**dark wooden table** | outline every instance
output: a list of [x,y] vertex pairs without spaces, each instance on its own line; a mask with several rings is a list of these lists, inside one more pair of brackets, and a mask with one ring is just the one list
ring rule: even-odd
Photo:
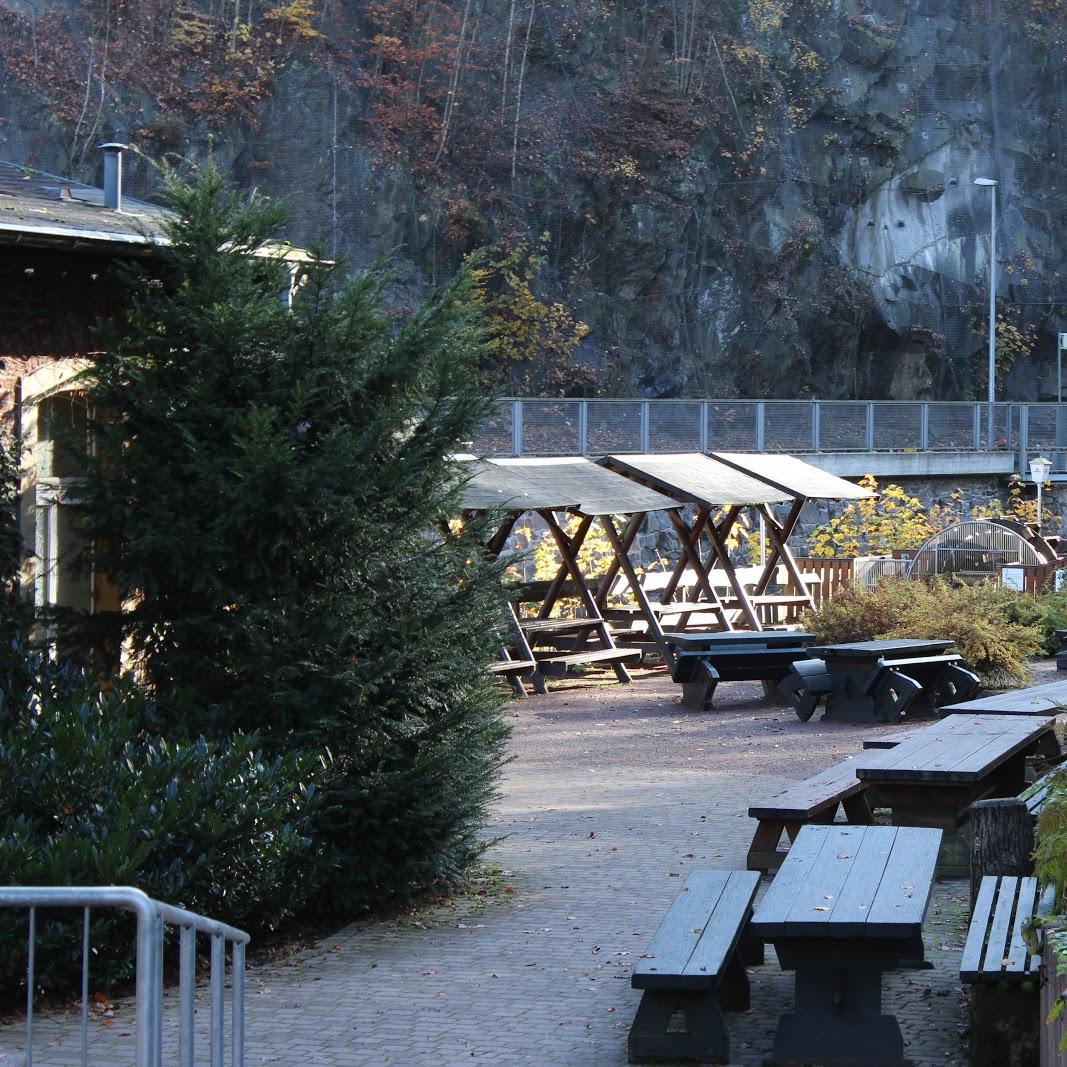
[[769,648],[791,647],[809,644],[814,638],[813,634],[801,631],[779,630],[764,630],[762,631],[730,631],[697,633],[685,632],[668,632],[664,634],[665,639],[682,651],[699,651],[724,649],[745,645],[761,646]]
[[903,639],[899,640],[881,640],[808,647],[808,657],[823,660],[832,678],[833,690],[828,697],[824,720],[878,721],[876,702],[866,687],[871,675],[881,660],[891,665],[891,661],[943,654],[954,646],[952,641],[940,639]]
[[978,699],[941,708],[938,714],[975,714],[1048,715],[1067,708],[1067,681],[1057,681],[1051,683],[998,693]]
[[856,776],[875,790],[880,805],[891,808],[894,825],[937,827],[944,831],[941,864],[942,874],[966,874],[969,868],[969,844],[957,833],[974,801],[991,796],[1016,796],[1024,786],[1026,753],[1045,750],[1051,753],[1056,745],[1052,718],[993,714],[965,715],[955,714],[909,734],[891,749],[865,750],[856,761]]
[[764,631],[701,633],[668,633],[663,636],[677,651],[677,660],[672,671],[672,678],[683,686],[683,705],[699,710],[711,710],[714,693],[719,681],[757,680],[763,682],[764,696],[778,702],[777,684],[788,675],[792,663],[805,657],[807,647],[814,635],[799,631]]
[[929,901],[941,835],[939,830],[874,826],[809,826],[802,828],[752,919],[751,935],[773,943],[782,968],[795,971],[795,1011],[781,1015],[775,1037],[772,1063],[816,1063],[833,1067],[853,1067],[858,1064],[905,1065],[903,1039],[895,1016],[881,1014],[882,973],[906,966],[923,966],[922,924]]

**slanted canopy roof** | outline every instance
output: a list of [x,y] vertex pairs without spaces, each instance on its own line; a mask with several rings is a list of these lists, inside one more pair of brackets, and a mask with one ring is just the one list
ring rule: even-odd
[[679,501],[713,508],[783,503],[794,499],[791,493],[700,453],[644,455],[610,455],[599,461],[605,466],[670,496]]
[[816,499],[860,499],[873,497],[877,494],[844,479],[828,473],[813,465],[790,455],[713,452],[712,457],[734,469],[753,476],[797,498]]
[[465,487],[462,506],[468,511],[504,507],[510,511],[569,510],[588,516],[623,514],[671,509],[679,506],[677,501],[616,474],[584,458],[561,458],[505,459],[478,461],[476,471]]

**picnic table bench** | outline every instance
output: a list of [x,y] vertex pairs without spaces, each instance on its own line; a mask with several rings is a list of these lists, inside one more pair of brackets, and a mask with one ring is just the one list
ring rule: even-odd
[[748,807],[748,814],[758,822],[747,856],[747,869],[766,873],[779,868],[788,853],[780,847],[783,832],[791,845],[805,825],[833,823],[841,807],[849,824],[871,824],[872,814],[867,795],[867,785],[856,776],[857,755]]
[[[721,1011],[749,1008],[749,986],[740,949],[760,877],[748,871],[692,870],[632,973],[631,986],[644,991],[628,1038],[629,1062],[676,1060],[728,1063],[730,1058],[729,1037]],[[684,1028],[676,1026],[679,1012],[684,1020]]]
[[866,750],[856,758],[856,777],[877,789],[880,804],[891,808],[894,825],[938,827],[943,830],[942,874],[965,874],[969,871],[970,848],[958,835],[958,827],[967,819],[971,803],[988,796],[1014,796],[1024,787],[1026,753],[1055,742],[1052,718],[984,715],[953,715],[911,733],[892,748]]
[[806,656],[806,646],[812,638],[811,634],[794,631],[773,631],[707,633],[703,634],[669,633],[664,635],[666,640],[679,650],[672,674],[673,680],[683,686],[682,702],[685,706],[701,710],[710,710],[717,685],[720,681],[757,680],[763,682],[765,697],[776,700],[778,683],[787,676],[791,663]]
[[960,964],[960,979],[970,986],[970,1042],[972,1067],[1001,1067],[1006,1063],[1037,1062],[1038,981],[1041,955],[1032,953],[1024,937],[1024,928],[1029,919],[1052,913],[1055,894],[1051,886],[1041,893],[1036,877],[988,875],[981,879]]
[[913,640],[909,639],[860,642],[808,647],[809,662],[798,661],[792,665],[789,676],[780,685],[779,692],[794,705],[799,717],[806,722],[821,703],[825,704],[824,718],[828,720],[896,722],[912,708],[916,711],[932,711],[937,705],[971,697],[981,685],[977,676],[964,668],[959,653],[949,652],[953,642],[946,640]]
[[925,967],[921,928],[930,896],[941,835],[940,830],[875,826],[808,826],[803,827],[749,925],[754,936],[773,943],[782,968],[795,971],[795,1011],[781,1015],[774,1040],[773,1061],[778,1064],[816,1063],[830,1067],[854,1067],[858,1064],[904,1065],[904,1041],[895,1016],[881,1014],[882,973],[904,967]]
[[984,714],[1047,715],[1054,714],[1067,707],[1067,680],[1049,683],[996,693],[978,699],[947,705],[940,708],[938,713],[942,715],[959,713],[966,714]]

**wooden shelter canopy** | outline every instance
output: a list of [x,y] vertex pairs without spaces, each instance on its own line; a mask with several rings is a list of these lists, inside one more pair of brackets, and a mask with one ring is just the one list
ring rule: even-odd
[[640,514],[679,507],[678,501],[610,471],[584,457],[501,459],[478,461],[475,473],[466,484],[462,504],[464,510],[473,511],[501,508],[509,512],[542,511],[571,511],[587,517]]
[[855,500],[875,497],[877,494],[854,483],[831,474],[791,455],[712,452],[711,457],[735,470],[757,478],[776,488],[788,493],[794,498],[838,500]]
[[649,455],[609,455],[599,461],[602,465],[669,496],[675,501],[707,508],[742,507],[792,502],[793,494],[699,452]]

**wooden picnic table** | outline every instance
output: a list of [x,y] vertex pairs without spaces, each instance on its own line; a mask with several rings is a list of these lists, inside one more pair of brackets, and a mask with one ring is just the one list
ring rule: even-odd
[[775,1037],[772,1063],[817,1063],[833,1067],[852,1067],[857,1064],[904,1065],[904,1043],[896,1016],[881,1014],[882,972],[923,964],[922,924],[928,905],[941,835],[940,830],[875,826],[807,826],[802,828],[749,925],[753,936],[773,943],[782,969],[795,971],[795,1011],[781,1015]]
[[805,656],[805,648],[813,635],[797,631],[753,631],[749,632],[689,633],[667,633],[663,638],[678,652],[672,670],[672,679],[683,686],[683,705],[699,710],[711,710],[714,693],[719,681],[760,681],[763,685],[765,698],[780,702],[776,687],[788,674],[792,664]]
[[700,651],[724,649],[739,646],[760,646],[768,648],[790,647],[809,644],[814,638],[813,634],[800,631],[784,630],[764,630],[762,631],[726,631],[701,633],[683,632],[668,632],[664,634],[665,639],[682,651]]
[[1057,681],[1051,683],[998,693],[978,699],[943,707],[939,711],[940,715],[957,714],[975,714],[1048,715],[1067,708],[1067,681]]
[[[828,677],[825,683],[826,704],[825,719],[848,721],[894,721],[904,713],[916,697],[920,687],[915,685],[893,686],[900,673],[910,676],[908,670],[949,667],[950,663],[948,652],[953,646],[953,641],[942,639],[900,639],[846,643],[808,647],[808,657],[823,663]],[[891,673],[898,662],[900,669],[897,676]]]
[[856,760],[856,776],[876,791],[879,805],[891,808],[894,825],[937,827],[943,830],[941,869],[942,874],[965,874],[969,869],[969,845],[957,833],[973,802],[989,796],[1015,796],[1024,786],[1026,754],[1046,747],[1051,751],[1058,747],[1053,730],[1054,719],[1011,715],[955,715],[910,733],[891,749],[866,749]]

